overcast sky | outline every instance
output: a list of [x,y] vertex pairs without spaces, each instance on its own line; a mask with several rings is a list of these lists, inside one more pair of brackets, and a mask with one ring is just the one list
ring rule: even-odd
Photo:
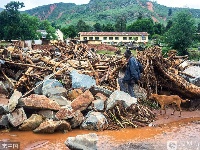
[[[25,10],[33,8],[38,6],[50,4],[61,2],[68,3],[74,3],[78,5],[81,4],[85,4],[89,3],[90,0],[0,0],[0,7],[3,8],[4,8],[5,5],[11,1],[16,1],[23,2],[25,5],[26,6],[22,9],[20,10]],[[153,1],[157,1],[157,3],[170,7],[186,7],[200,9],[200,0],[150,0]]]

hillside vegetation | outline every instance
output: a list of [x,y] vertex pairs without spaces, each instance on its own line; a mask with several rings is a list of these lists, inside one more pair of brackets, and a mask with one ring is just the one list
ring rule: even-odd
[[154,22],[158,22],[166,25],[167,21],[177,12],[181,11],[185,9],[189,9],[193,17],[200,23],[200,9],[178,8],[172,8],[161,5],[155,2],[151,2],[146,0],[90,0],[89,4],[77,5],[73,3],[58,3],[46,5],[38,7],[25,11],[27,13],[31,15],[36,16],[42,20],[48,19],[47,20],[56,24],[63,26],[75,25],[80,19],[84,20],[88,25],[93,25],[98,22],[102,23],[100,24],[114,23],[119,16],[125,17],[127,21],[127,25],[130,24],[140,16],[147,18],[153,18]]

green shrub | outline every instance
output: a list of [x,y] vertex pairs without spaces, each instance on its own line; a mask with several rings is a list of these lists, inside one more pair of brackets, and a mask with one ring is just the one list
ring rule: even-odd
[[196,61],[200,60],[200,51],[198,50],[190,50],[189,52],[188,50],[189,56],[190,61],[191,60],[195,60]]

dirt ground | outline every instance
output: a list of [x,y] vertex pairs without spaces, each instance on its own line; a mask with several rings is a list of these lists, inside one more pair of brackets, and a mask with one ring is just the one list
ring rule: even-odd
[[157,120],[155,121],[147,127],[140,128],[134,129],[123,129],[116,131],[104,131],[100,132],[81,130],[74,130],[70,132],[66,133],[42,134],[34,134],[33,132],[11,131],[5,130],[1,130],[0,135],[1,141],[20,142],[20,150],[66,150],[64,143],[68,137],[84,134],[93,133],[97,133],[99,139],[98,146],[98,150],[130,150],[167,150],[196,150],[200,149],[200,110],[192,111],[183,111],[181,117],[178,118],[179,112],[175,112],[175,115],[170,115],[172,110],[167,109],[167,115],[160,115],[158,110],[154,112],[157,113]]

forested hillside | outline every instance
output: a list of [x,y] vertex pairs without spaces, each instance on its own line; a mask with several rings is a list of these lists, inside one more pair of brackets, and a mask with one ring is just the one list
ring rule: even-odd
[[[91,0],[88,4],[81,5],[77,5],[73,3],[58,3],[37,7],[33,9],[25,11],[27,13],[38,17],[42,20],[46,19],[59,25],[66,26],[70,25],[74,25],[81,19],[85,21],[89,25],[93,25],[98,22],[102,23],[100,24],[114,23],[118,17],[123,17],[127,19],[127,24],[131,23],[139,17],[148,18],[152,18],[155,22],[159,22],[165,25],[169,19],[177,12],[188,8],[172,8],[161,5],[155,2],[151,2],[147,0]],[[189,9],[195,19],[196,18],[200,23],[200,9]]]

